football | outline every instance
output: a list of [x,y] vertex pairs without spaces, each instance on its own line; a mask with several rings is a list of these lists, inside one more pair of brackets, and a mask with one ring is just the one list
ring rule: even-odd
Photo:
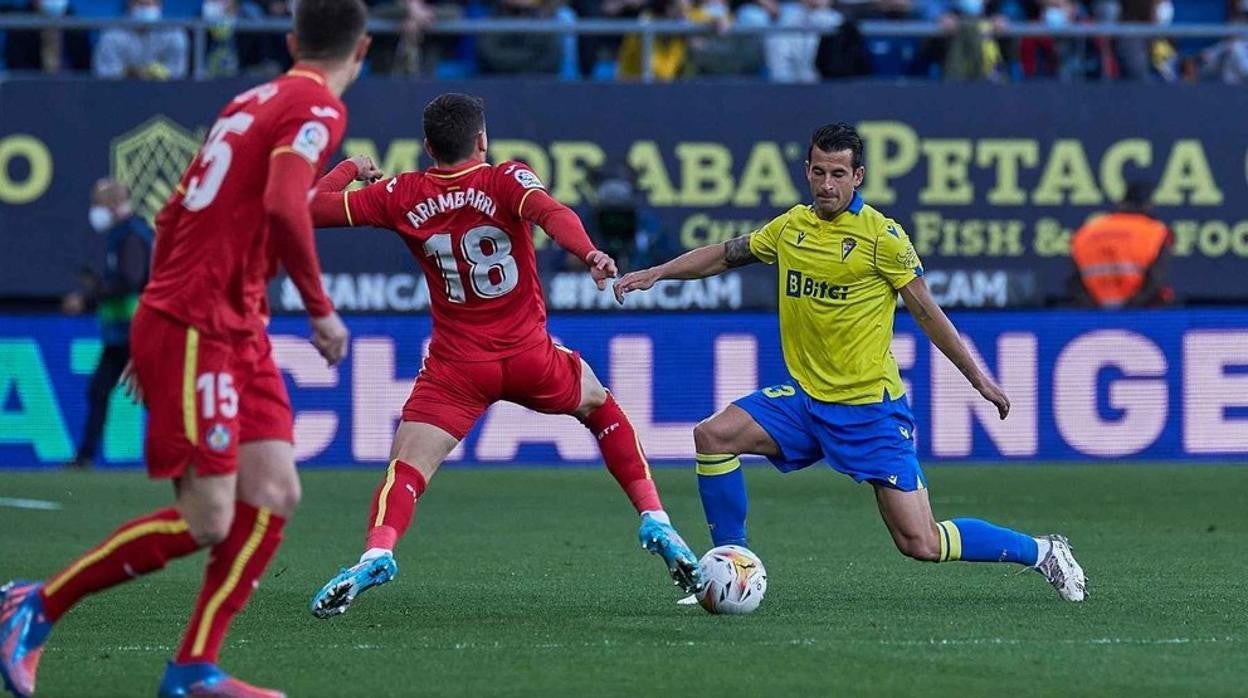
[[698,561],[704,587],[696,596],[702,608],[713,614],[749,614],[758,607],[764,596],[767,588],[767,576],[763,563],[751,550],[735,545],[726,545],[711,549]]

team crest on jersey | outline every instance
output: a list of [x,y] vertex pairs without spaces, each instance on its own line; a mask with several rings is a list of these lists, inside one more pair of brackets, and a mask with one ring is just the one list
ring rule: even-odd
[[850,254],[857,246],[857,241],[852,238],[843,238],[841,248],[841,261],[845,262]]
[[222,423],[214,424],[209,431],[206,438],[206,442],[209,448],[218,453],[223,452],[229,448],[231,441],[231,436],[227,428]]
[[302,125],[291,146],[293,150],[314,163],[319,162],[320,155],[329,144],[330,136],[328,128],[322,123],[318,121],[309,121]]
[[917,254],[913,247],[909,247],[903,252],[897,254],[896,259],[899,266],[909,268],[914,268],[919,266],[919,263]]
[[544,188],[539,178],[530,170],[521,168],[517,168],[513,175],[517,182],[525,189],[535,189]]

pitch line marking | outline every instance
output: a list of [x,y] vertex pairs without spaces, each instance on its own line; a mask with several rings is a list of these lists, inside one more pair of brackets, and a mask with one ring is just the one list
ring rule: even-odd
[[21,498],[0,497],[0,507],[6,507],[20,509],[50,511],[60,510],[63,506],[58,502],[46,500]]
[[[370,643],[314,645],[308,647],[267,643],[269,649],[305,649],[374,651],[390,649],[435,651],[508,650],[528,649],[541,650],[557,650],[602,647],[635,646],[692,647],[703,645],[790,646],[816,646],[823,643],[810,638],[780,641],[766,641],[751,643],[713,643],[690,641],[665,641],[650,643],[636,643],[605,639],[600,641],[573,643],[560,643],[556,642],[524,644],[458,642],[446,644],[435,643],[387,645]],[[1231,643],[1240,642],[1239,638],[1231,636],[1213,637],[1135,638],[1116,638],[1112,637],[1056,640],[1028,640],[1013,638],[935,638],[924,640],[834,640],[835,644],[842,645],[847,643],[905,647],[927,646],[940,647],[972,646],[1063,645],[1131,645],[1144,646]],[[174,647],[166,645],[142,645],[134,644],[100,648],[105,651],[159,653],[170,652]],[[56,653],[70,651],[53,645],[45,650]],[[236,644],[247,644],[245,638]]]

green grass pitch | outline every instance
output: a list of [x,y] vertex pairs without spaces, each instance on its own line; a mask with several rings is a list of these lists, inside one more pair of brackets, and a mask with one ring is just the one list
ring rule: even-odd
[[[284,689],[292,696],[517,696],[691,695],[1140,696],[1245,695],[1248,673],[1248,467],[1175,467],[1125,466],[931,467],[928,472],[937,516],[976,515],[1036,533],[1066,532],[1090,576],[1091,599],[1083,605],[1066,604],[1036,575],[997,565],[929,565],[903,559],[892,547],[866,488],[820,468],[781,477],[766,467],[750,467],[752,544],[768,566],[770,589],[760,611],[749,617],[716,617],[681,606],[657,559],[638,549],[632,512],[606,472],[592,469],[449,469],[434,480],[398,556],[402,570],[394,583],[366,594],[346,616],[316,621],[307,610],[312,592],[341,565],[355,558],[377,470],[307,471],[303,506],[253,602],[237,621],[221,664],[247,680]],[[166,658],[175,646],[198,585],[203,558],[197,555],[162,572],[81,603],[54,631],[40,669],[40,697],[152,696]],[[0,475],[0,496],[61,502],[60,512],[0,508],[0,576],[46,576],[133,515],[167,503],[166,485],[147,482],[138,473],[58,473]],[[669,510],[695,549],[708,547],[691,467],[655,471]]]

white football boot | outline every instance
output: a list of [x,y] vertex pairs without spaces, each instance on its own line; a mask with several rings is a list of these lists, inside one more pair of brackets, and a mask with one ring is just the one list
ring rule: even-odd
[[1037,564],[1033,569],[1040,573],[1054,588],[1064,600],[1074,602],[1083,602],[1087,597],[1087,579],[1083,569],[1075,559],[1072,548],[1066,538],[1060,535],[1049,535],[1040,538],[1050,543],[1049,551]]

